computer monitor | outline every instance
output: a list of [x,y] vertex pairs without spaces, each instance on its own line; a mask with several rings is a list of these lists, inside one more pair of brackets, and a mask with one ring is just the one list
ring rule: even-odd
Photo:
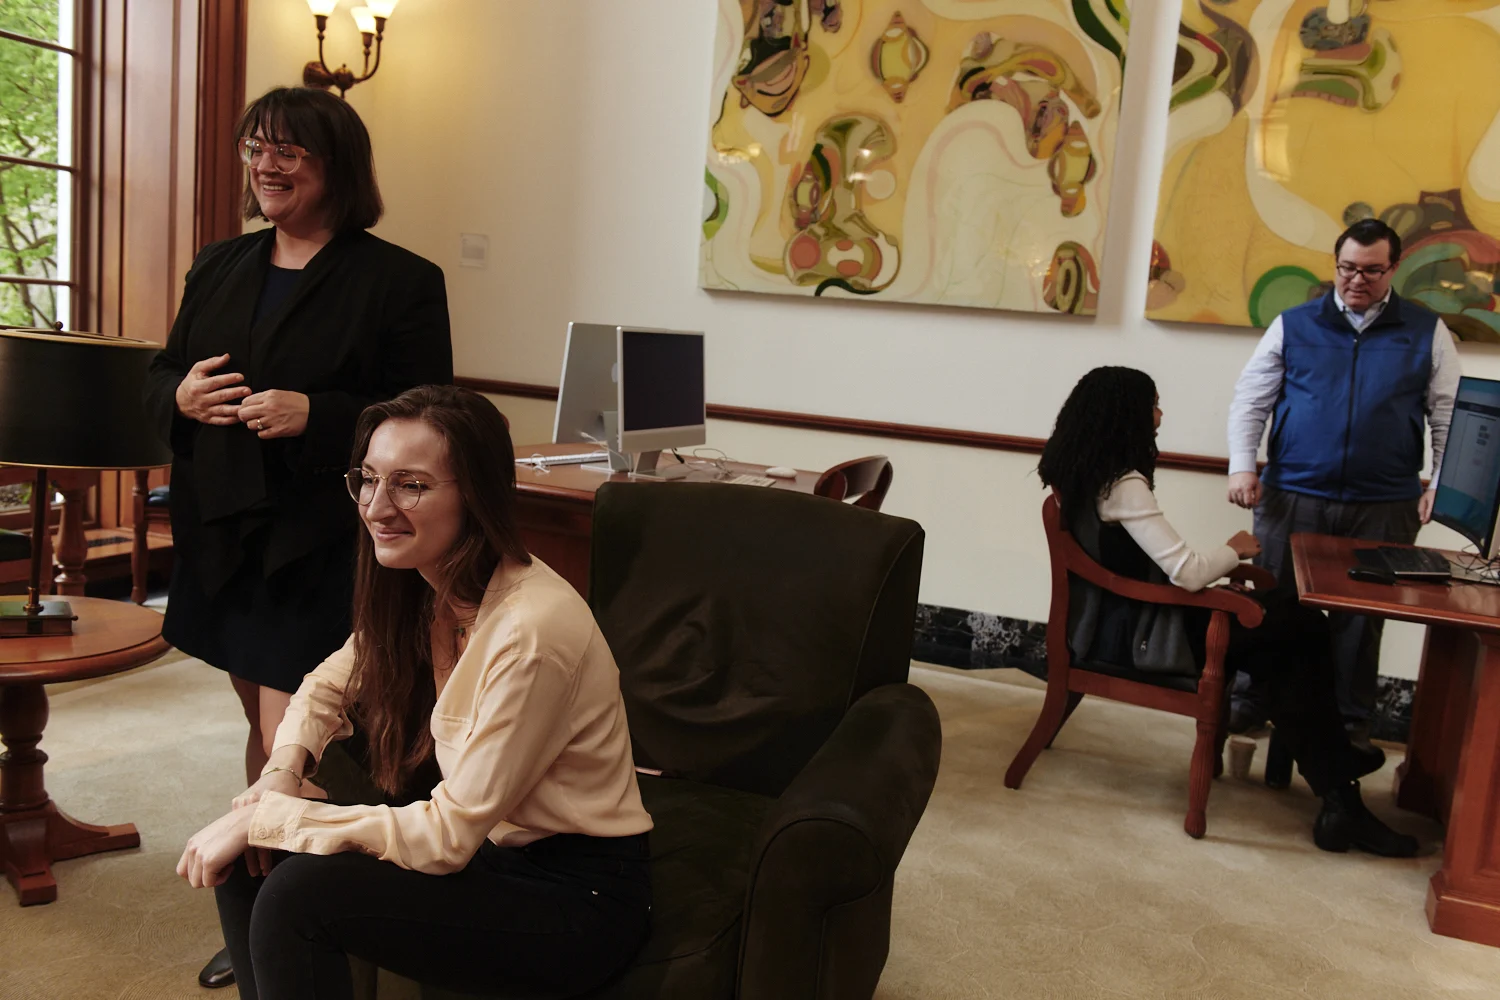
[[589,442],[597,444],[606,440],[605,413],[614,411],[618,404],[616,368],[619,328],[615,325],[569,322],[554,423],[553,443]]
[[1500,381],[1464,376],[1460,381],[1441,468],[1433,511],[1434,520],[1458,532],[1475,544],[1484,560],[1489,561],[1496,557],[1500,530]]
[[618,402],[618,450],[627,453],[640,453],[635,471],[649,474],[659,450],[701,444],[706,441],[706,417],[704,339],[703,333],[621,326],[618,332],[617,355],[619,359]]

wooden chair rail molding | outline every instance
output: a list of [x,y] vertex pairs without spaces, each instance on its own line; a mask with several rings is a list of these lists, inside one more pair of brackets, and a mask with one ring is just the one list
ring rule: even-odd
[[[999,451],[1040,454],[1045,443],[1044,439],[951,428],[896,423],[710,403],[707,407],[708,417],[717,419],[949,445]],[[455,382],[460,386],[484,393],[552,400],[557,399],[558,387],[471,377],[456,377]],[[1225,458],[1184,453],[1164,452],[1159,455],[1158,468],[1228,475],[1228,462]]]

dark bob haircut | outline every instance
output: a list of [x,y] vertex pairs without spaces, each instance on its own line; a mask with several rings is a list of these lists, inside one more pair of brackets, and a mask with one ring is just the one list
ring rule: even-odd
[[[236,139],[253,136],[258,130],[270,142],[300,145],[320,158],[325,170],[325,202],[329,227],[336,233],[372,228],[383,214],[383,205],[375,175],[372,149],[368,131],[356,112],[343,100],[323,90],[301,87],[276,87],[251,103],[243,113],[236,131]],[[243,201],[243,215],[246,220],[265,217],[247,180]]]
[[1402,254],[1402,245],[1401,238],[1392,227],[1380,219],[1368,218],[1357,222],[1344,231],[1337,239],[1334,250],[1336,259],[1346,241],[1351,240],[1362,246],[1370,247],[1383,240],[1388,241],[1389,251],[1389,262],[1394,265],[1399,262]]

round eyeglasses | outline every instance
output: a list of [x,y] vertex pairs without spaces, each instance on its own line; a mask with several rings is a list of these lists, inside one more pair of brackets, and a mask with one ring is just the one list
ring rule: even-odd
[[304,157],[310,155],[308,150],[298,145],[286,143],[274,144],[251,137],[243,137],[236,141],[242,161],[248,166],[253,166],[256,159],[264,155],[270,155],[270,164],[278,173],[291,174],[297,170]]
[[351,469],[346,475],[346,485],[351,498],[360,506],[368,506],[373,502],[378,485],[383,481],[386,492],[395,506],[403,510],[410,510],[417,505],[425,492],[438,486],[451,483],[455,480],[429,482],[420,480],[409,473],[397,472],[384,477],[371,474],[361,469]]

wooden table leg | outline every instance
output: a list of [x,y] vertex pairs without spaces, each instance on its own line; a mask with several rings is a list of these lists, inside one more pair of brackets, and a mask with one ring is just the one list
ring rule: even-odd
[[1500,635],[1487,634],[1480,637],[1480,650],[1468,675],[1467,696],[1460,717],[1453,719],[1461,747],[1452,776],[1452,787],[1442,868],[1431,879],[1426,908],[1430,926],[1435,933],[1500,947],[1500,729],[1494,722],[1500,715]]
[[51,863],[103,851],[140,846],[139,834],[132,824],[101,826],[77,822],[60,811],[45,792],[43,769],[48,756],[38,748],[48,717],[48,704],[44,686],[35,682],[0,685],[0,741],[7,749],[0,757],[0,864],[24,906],[50,902],[57,898],[57,886],[51,871]]
[[1464,724],[1469,712],[1475,671],[1480,663],[1481,648],[1476,634],[1463,628],[1428,626],[1415,696],[1406,758],[1396,771],[1395,790],[1398,806],[1447,823],[1459,758],[1464,742]]

